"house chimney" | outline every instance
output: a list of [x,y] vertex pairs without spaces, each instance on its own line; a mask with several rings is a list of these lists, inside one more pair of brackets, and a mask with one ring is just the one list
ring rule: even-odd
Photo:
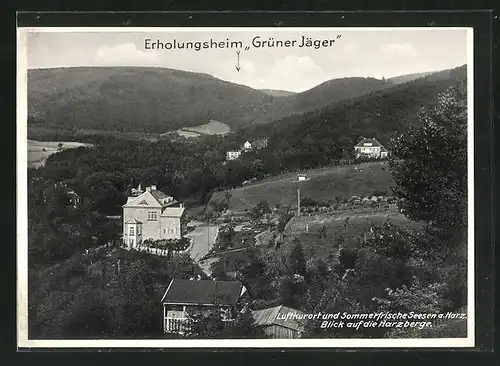
[[156,190],[156,185],[151,185],[151,190]]
[[147,186],[149,187],[146,187],[146,191],[149,192],[151,191],[151,187]]

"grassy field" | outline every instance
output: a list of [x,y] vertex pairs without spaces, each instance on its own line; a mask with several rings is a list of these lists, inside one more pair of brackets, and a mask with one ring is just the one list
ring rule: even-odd
[[199,126],[189,127],[183,128],[175,131],[180,135],[187,138],[192,137],[197,137],[201,135],[224,135],[230,132],[230,127],[222,122],[211,120],[210,122]]
[[[344,221],[348,214],[337,215],[333,216],[328,214],[322,215],[295,217],[291,220],[286,229],[285,234],[285,242],[280,249],[287,252],[291,249],[293,239],[297,237],[300,239],[306,258],[320,257],[325,258],[330,254],[336,254],[335,239],[342,235],[348,243],[354,243],[368,230],[370,226],[379,226],[388,221],[393,224],[411,229],[419,228],[421,224],[409,220],[401,214],[397,212],[376,212],[372,214],[352,215],[350,217],[349,231],[344,226]],[[326,228],[326,237],[322,238],[319,234],[318,229],[324,225]]]
[[89,146],[89,144],[80,143],[78,142],[40,141],[28,140],[28,167],[36,167],[40,166],[44,164],[46,159],[51,155],[58,152],[59,147],[59,143],[62,143],[61,149],[65,150],[66,149],[76,148],[82,146]]
[[[310,180],[300,182],[301,198],[308,197],[318,201],[332,200],[337,196],[344,197],[371,195],[375,191],[390,192],[390,175],[387,165],[378,162],[352,166],[345,166],[321,168],[309,171],[305,174]],[[259,181],[253,184],[237,188],[232,191],[232,195],[229,205],[230,210],[240,211],[254,206],[262,200],[266,200],[271,205],[279,204],[284,205],[296,206],[298,181],[296,173],[289,173]],[[216,192],[211,199],[219,201],[224,199],[224,192]]]

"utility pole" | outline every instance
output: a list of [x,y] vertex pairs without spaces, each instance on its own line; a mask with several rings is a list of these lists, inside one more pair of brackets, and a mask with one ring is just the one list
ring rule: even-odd
[[297,191],[297,202],[298,206],[297,211],[297,215],[299,218],[301,214],[300,199],[300,189],[298,186]]

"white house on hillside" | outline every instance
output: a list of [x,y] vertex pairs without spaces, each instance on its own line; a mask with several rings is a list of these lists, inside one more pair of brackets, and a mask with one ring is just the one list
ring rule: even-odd
[[243,146],[243,150],[250,150],[252,148],[252,144],[248,141],[246,141]]
[[234,160],[239,158],[241,154],[241,151],[227,151],[226,156],[226,160],[231,161],[229,160]]
[[227,161],[234,160],[239,158],[243,152],[248,152],[252,150],[257,150],[266,148],[267,146],[268,139],[259,139],[261,140],[257,140],[252,143],[250,141],[246,141],[243,145],[240,150],[231,151],[227,151],[226,154],[226,159]]
[[354,147],[356,154],[356,158],[362,157],[375,158],[384,158],[388,156],[388,150],[379,142],[374,138],[364,138]]

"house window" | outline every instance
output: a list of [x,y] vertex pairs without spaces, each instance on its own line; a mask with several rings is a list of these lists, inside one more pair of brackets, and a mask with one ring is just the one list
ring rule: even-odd
[[130,235],[132,236],[135,235],[135,231],[134,226],[130,226],[129,236]]
[[153,211],[149,211],[151,212],[148,212],[148,220],[152,220],[156,221],[157,219],[157,213]]

